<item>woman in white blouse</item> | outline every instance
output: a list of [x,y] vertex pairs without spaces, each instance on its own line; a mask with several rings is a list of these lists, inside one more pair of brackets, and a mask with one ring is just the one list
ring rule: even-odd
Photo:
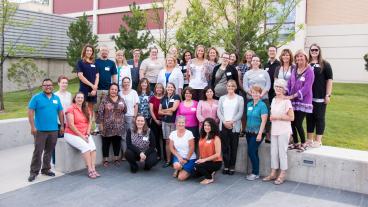
[[[124,54],[124,51],[120,50],[119,50],[117,51],[116,52],[116,57],[115,61],[116,61],[117,74],[118,78],[117,77],[119,88],[120,92],[121,91],[123,86],[122,85],[122,81],[124,77],[129,77],[127,78],[132,79],[131,74],[131,68],[127,63],[127,61]],[[130,87],[132,87],[132,83],[131,82]]]
[[205,47],[202,45],[198,45],[195,52],[195,58],[189,61],[187,65],[187,75],[189,78],[189,87],[193,88],[194,89],[193,100],[199,101],[201,95],[203,90],[208,84],[209,71],[207,70],[205,66],[207,65],[208,61],[206,58],[205,51]]
[[175,85],[176,89],[176,94],[181,94],[183,87],[184,82],[184,78],[182,73],[180,69],[177,66],[177,61],[175,57],[170,55],[166,58],[166,60],[165,67],[159,73],[157,79],[157,83],[160,83],[166,88],[167,83],[171,82],[172,83]]

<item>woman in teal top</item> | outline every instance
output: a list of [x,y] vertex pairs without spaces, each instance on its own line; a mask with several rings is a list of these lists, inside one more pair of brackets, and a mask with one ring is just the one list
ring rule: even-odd
[[259,165],[258,148],[262,142],[264,133],[265,126],[267,121],[268,113],[268,109],[265,103],[261,99],[262,88],[254,84],[251,88],[252,101],[248,102],[246,110],[247,110],[246,138],[248,145],[248,155],[251,161],[252,167],[252,173],[245,178],[251,181],[259,178]]

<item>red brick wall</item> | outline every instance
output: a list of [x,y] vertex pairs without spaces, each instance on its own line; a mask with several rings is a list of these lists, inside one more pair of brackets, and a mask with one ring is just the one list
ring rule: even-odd
[[128,6],[134,2],[138,5],[139,4],[144,4],[151,3],[154,1],[152,0],[99,0],[99,3],[98,8],[101,9],[111,8],[118,7]]
[[[120,25],[123,23],[122,18],[123,14],[129,14],[128,12],[126,13],[119,13],[109,14],[99,15],[98,18],[98,34],[118,33]],[[147,22],[148,29],[155,29],[162,28],[162,25],[158,25],[151,19],[153,18],[148,18],[148,24]],[[160,13],[160,17],[162,21],[163,19],[163,11],[161,8]],[[152,15],[153,10],[148,10],[147,13],[148,15]]]
[[[58,14],[64,14],[77,12],[81,12],[93,10],[93,0],[54,0],[53,3],[53,13]],[[123,1],[125,0],[121,0]]]

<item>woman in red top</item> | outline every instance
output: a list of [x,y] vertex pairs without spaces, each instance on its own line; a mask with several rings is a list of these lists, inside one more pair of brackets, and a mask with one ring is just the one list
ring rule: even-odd
[[220,169],[222,165],[221,146],[221,141],[219,137],[219,131],[216,123],[214,119],[210,118],[206,118],[203,125],[201,129],[199,144],[199,158],[196,162],[195,169],[195,175],[199,177],[204,175],[205,179],[199,183],[203,184],[209,184],[214,182],[214,175],[216,171]]
[[95,167],[96,155],[96,147],[93,139],[90,134],[91,128],[91,114],[89,110],[83,92],[78,92],[73,99],[73,104],[68,108],[66,112],[67,118],[67,122],[65,131],[64,138],[69,144],[81,151],[82,154],[88,169],[88,176],[93,179],[101,175],[96,171]]
[[[161,83],[157,83],[154,88],[153,93],[154,91],[154,95],[150,97],[149,104],[150,111],[151,117],[152,117],[150,126],[155,138],[156,146],[159,161],[160,159],[161,161],[161,145],[162,129],[161,118],[158,114],[159,106],[161,102],[161,100],[164,94],[164,88],[162,84]],[[165,153],[163,153],[164,158],[166,159]]]

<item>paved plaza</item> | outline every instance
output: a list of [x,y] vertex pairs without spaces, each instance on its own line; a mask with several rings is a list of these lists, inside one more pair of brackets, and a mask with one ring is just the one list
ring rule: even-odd
[[[217,174],[215,183],[206,186],[200,185],[198,179],[192,179],[184,182],[180,182],[171,177],[172,169],[163,169],[158,164],[151,172],[140,171],[136,174],[131,174],[128,169],[128,165],[125,161],[120,167],[111,165],[107,168],[99,167],[98,170],[103,176],[95,180],[88,179],[85,171],[80,171],[37,183],[0,195],[0,207],[28,206],[27,207],[35,206],[39,207],[44,206],[86,206],[90,207],[97,206],[125,206],[181,206],[225,206],[229,207],[237,206],[298,207],[328,207],[343,207],[353,206],[368,207],[368,195],[361,194],[294,182],[287,182],[280,186],[260,181],[246,181],[243,174],[238,173],[233,176]],[[26,180],[26,174],[21,177]]]

